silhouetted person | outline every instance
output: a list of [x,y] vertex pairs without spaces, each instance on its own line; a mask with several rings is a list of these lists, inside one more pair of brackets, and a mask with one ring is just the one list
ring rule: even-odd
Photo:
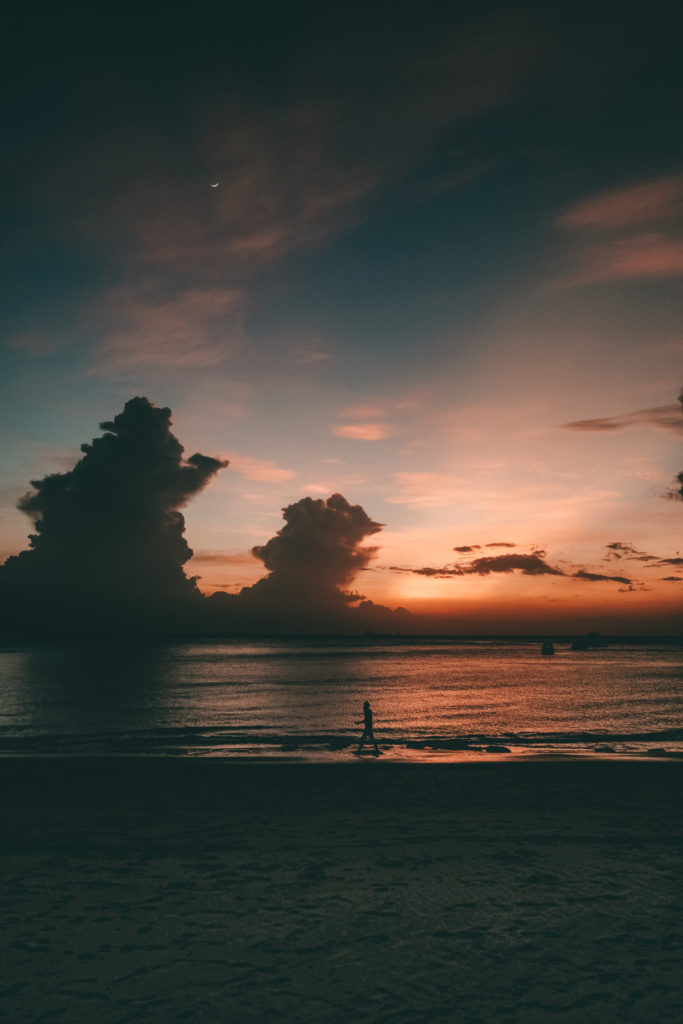
[[362,735],[357,753],[360,754],[366,739],[373,744],[376,756],[381,753],[374,737],[373,728],[373,714],[369,702],[365,701],[363,707],[364,715],[364,719],[357,722],[357,724],[364,724],[364,730]]

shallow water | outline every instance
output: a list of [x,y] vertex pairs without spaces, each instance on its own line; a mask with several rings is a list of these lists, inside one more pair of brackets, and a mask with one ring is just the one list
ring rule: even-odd
[[369,640],[185,641],[166,643],[20,648],[0,650],[0,754],[161,754],[328,759],[348,758],[361,731],[362,702],[369,699],[374,710],[376,735],[386,756],[421,759],[481,756],[487,745],[505,745],[513,751],[588,753],[608,744],[615,754],[683,751],[683,649],[668,644],[620,644],[607,649],[572,651],[568,643],[557,644],[554,657],[542,657],[538,641]]

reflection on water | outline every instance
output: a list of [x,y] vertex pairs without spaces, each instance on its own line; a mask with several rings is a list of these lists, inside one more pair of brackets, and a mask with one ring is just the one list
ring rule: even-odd
[[670,733],[681,728],[680,700],[683,660],[681,649],[664,646],[625,646],[579,653],[557,644],[555,658],[542,658],[538,643],[475,642],[285,641],[256,642],[188,641],[175,643],[11,649],[0,652],[0,752],[60,751],[71,752],[217,752],[297,745],[334,747],[356,739],[363,700],[371,701],[379,742],[395,744],[441,738],[544,740],[547,744],[596,733],[625,738],[666,733],[668,747],[678,738]]

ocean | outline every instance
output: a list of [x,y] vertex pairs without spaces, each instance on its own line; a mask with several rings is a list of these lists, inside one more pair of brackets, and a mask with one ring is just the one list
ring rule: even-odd
[[0,651],[0,756],[87,755],[211,756],[263,760],[343,761],[352,758],[362,731],[362,702],[369,700],[374,712],[375,735],[385,759],[407,761],[486,760],[530,755],[629,757],[683,757],[683,649],[675,644],[622,642],[600,649],[573,651],[569,641],[556,643],[554,656],[542,656],[539,640],[365,639],[192,640],[64,646],[6,647]]

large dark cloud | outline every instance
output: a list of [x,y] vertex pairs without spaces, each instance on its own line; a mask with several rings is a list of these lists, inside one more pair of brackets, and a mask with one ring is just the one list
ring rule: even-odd
[[[83,456],[69,472],[53,474],[32,482],[33,489],[19,501],[18,507],[35,521],[29,549],[9,559],[0,569],[3,633],[41,637],[50,636],[161,632],[280,633],[396,631],[407,625],[409,613],[377,605],[349,589],[355,577],[368,567],[378,548],[364,543],[383,527],[338,493],[325,500],[306,497],[284,508],[284,525],[273,538],[238,558],[262,560],[268,575],[236,595],[216,594],[206,599],[183,568],[193,554],[185,538],[182,508],[227,462],[196,453],[185,460],[182,446],[171,432],[171,412],[139,397],[129,400],[120,414],[100,425],[105,434],[82,446]],[[207,555],[224,561],[235,556]]]
[[340,493],[325,499],[303,498],[283,509],[285,524],[267,543],[254,547],[251,553],[262,560],[269,574],[235,596],[216,594],[210,601],[213,614],[230,615],[234,628],[250,632],[280,632],[361,631],[365,629],[398,629],[408,616],[402,609],[395,613],[364,599],[361,595],[348,589],[356,575],[367,568],[378,549],[363,542],[381,530],[383,525],[372,520],[360,505],[351,505]]
[[70,472],[53,474],[32,482],[33,489],[20,500],[17,506],[34,520],[35,532],[30,537],[30,549],[10,558],[0,570],[0,591],[7,621],[28,632],[132,629],[136,631],[176,627],[191,604],[200,598],[194,579],[188,578],[182,568],[192,554],[184,536],[184,519],[180,510],[227,462],[199,454],[183,459],[183,448],[171,431],[171,411],[156,407],[143,396],[129,400],[120,414],[100,425],[105,434],[80,447],[84,455]]
[[373,521],[360,505],[353,506],[340,494],[335,494],[327,499],[304,498],[284,509],[285,526],[265,544],[252,548],[252,554],[263,561],[270,575],[257,583],[254,588],[273,593],[285,590],[289,596],[310,596],[326,603],[343,595],[343,589],[359,571],[366,568],[378,549],[374,547],[363,546],[363,541],[381,530],[383,525]]

